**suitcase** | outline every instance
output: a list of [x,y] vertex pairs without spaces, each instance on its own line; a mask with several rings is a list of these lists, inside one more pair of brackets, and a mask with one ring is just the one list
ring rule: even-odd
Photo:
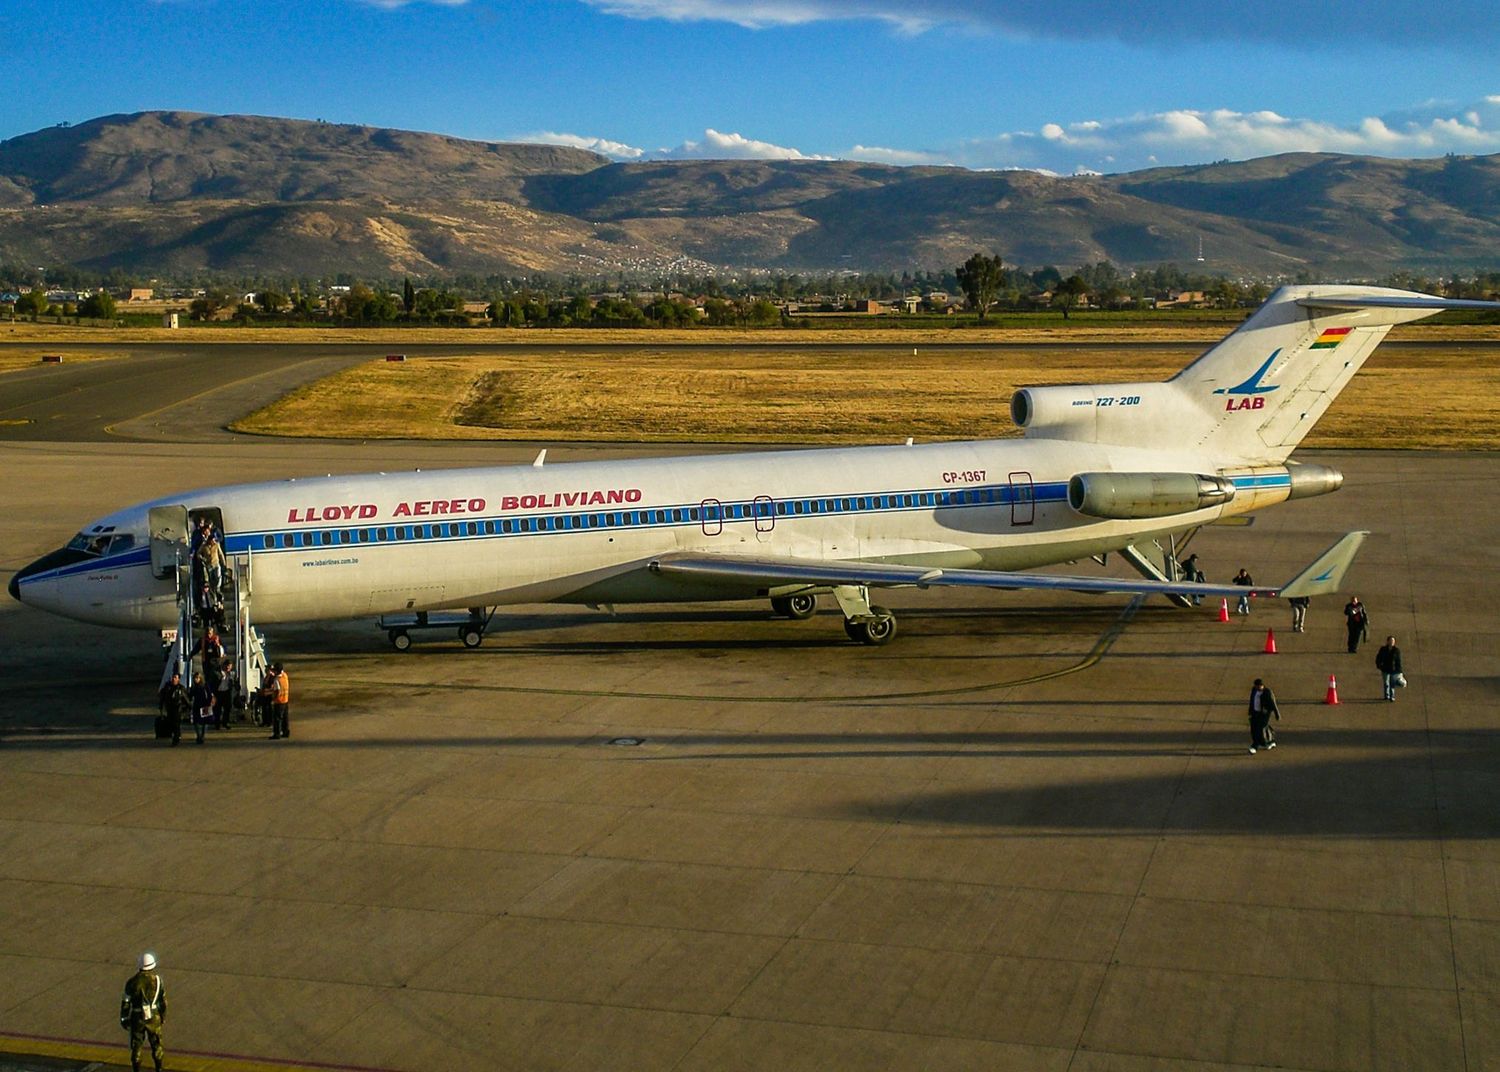
[[171,736],[170,723],[166,715],[158,715],[155,719],[154,730],[156,739],[166,739]]

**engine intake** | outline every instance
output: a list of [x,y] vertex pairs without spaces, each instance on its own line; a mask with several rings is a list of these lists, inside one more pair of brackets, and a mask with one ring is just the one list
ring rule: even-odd
[[1227,503],[1235,497],[1234,483],[1222,477],[1187,473],[1127,473],[1097,472],[1077,474],[1070,479],[1068,487],[1069,504],[1076,511],[1087,516],[1116,520],[1125,520],[1160,517],[1190,512]]

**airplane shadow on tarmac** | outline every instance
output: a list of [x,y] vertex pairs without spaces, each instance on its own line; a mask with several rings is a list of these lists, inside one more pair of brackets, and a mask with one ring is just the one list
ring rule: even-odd
[[[944,837],[1033,837],[1123,835],[1213,835],[1286,836],[1416,842],[1442,838],[1472,840],[1500,838],[1500,732],[1358,731],[1343,729],[1287,729],[1277,751],[1251,756],[1227,727],[1117,731],[1054,731],[687,733],[644,742],[648,749],[634,754],[610,747],[613,763],[771,764],[784,773],[803,761],[819,772],[838,762],[844,774],[858,775],[860,760],[878,761],[888,773],[892,760],[950,758],[966,762],[965,784],[943,783],[913,793],[897,785],[877,795],[850,796],[812,807],[819,818],[883,822]],[[561,746],[607,747],[602,737],[516,736],[496,735],[323,740],[299,738],[291,747],[301,751],[473,749],[491,754],[539,748],[553,752]],[[152,740],[115,734],[59,737],[43,734],[7,737],[4,745],[15,754],[109,748],[133,751],[162,745]],[[261,733],[216,735],[213,747],[256,747]],[[1084,761],[1097,770],[1102,760],[1112,773],[1080,779],[1069,766]],[[993,780],[980,764],[993,762]]]

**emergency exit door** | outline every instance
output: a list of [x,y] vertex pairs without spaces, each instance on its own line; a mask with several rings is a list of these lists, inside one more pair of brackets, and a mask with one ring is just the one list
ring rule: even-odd
[[1035,518],[1035,492],[1033,479],[1029,472],[1010,472],[1009,477],[1009,487],[1011,507],[1011,525],[1016,526],[1033,525]]

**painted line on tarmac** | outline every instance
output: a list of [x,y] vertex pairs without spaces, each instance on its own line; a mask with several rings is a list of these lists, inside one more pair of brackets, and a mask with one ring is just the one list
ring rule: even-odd
[[[166,1065],[175,1072],[311,1072],[396,1072],[391,1069],[353,1064],[261,1058],[209,1051],[183,1050],[168,1048]],[[82,1062],[87,1066],[98,1064],[114,1067],[129,1065],[128,1041],[112,1044],[95,1041],[19,1033],[0,1032],[0,1062],[10,1056],[42,1057]]]
[[[741,693],[719,695],[513,685],[449,684],[442,688],[515,694],[695,702],[804,704],[815,698],[819,702],[846,704],[896,700],[933,699],[974,694],[1044,682],[1084,671],[1096,665],[1116,642],[1147,598],[1139,595],[1133,598],[1120,615],[1098,638],[1088,653],[1076,662],[1057,669],[1012,679],[939,689],[819,697],[775,695],[752,696]],[[394,688],[430,689],[436,686],[426,683],[381,681],[362,676],[347,683]]]

